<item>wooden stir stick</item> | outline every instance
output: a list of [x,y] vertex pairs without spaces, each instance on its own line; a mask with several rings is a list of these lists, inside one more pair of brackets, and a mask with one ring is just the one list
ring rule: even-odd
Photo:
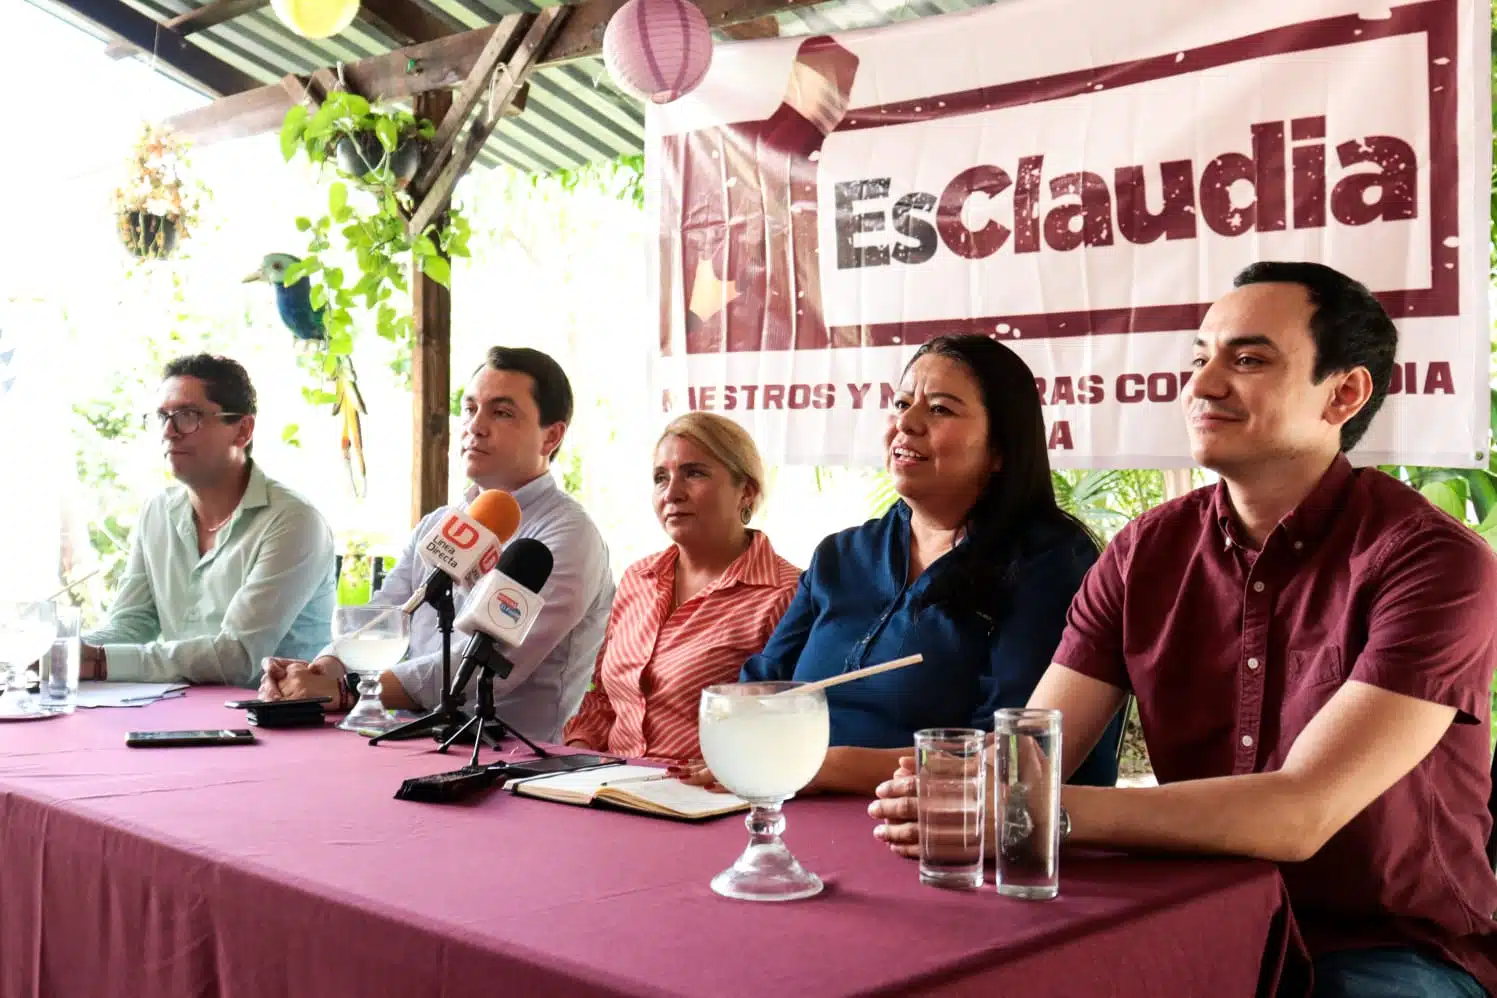
[[798,694],[822,689],[922,662],[924,657],[919,653],[867,667],[821,680],[812,682],[783,691],[777,695]]

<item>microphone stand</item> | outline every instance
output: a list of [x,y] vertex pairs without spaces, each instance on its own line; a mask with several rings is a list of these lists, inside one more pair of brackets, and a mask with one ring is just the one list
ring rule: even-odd
[[[479,752],[484,743],[496,751],[500,745],[500,740],[495,738],[492,729],[498,729],[501,739],[504,732],[512,733],[539,757],[547,757],[550,753],[497,716],[493,693],[493,683],[500,666],[510,665],[502,654],[490,641],[475,641],[470,645],[466,655],[477,658],[480,669],[478,677],[477,708],[475,715],[447,738],[437,750],[442,753],[453,743],[473,729],[473,749],[469,766],[478,767]],[[457,690],[455,694],[461,698],[462,690]],[[504,673],[508,674],[510,668],[503,668]]]
[[444,573],[437,573],[437,579],[427,585],[424,602],[436,611],[441,638],[442,692],[438,706],[422,716],[369,739],[370,746],[385,740],[406,740],[432,731],[435,738],[450,738],[455,730],[465,729],[470,719],[464,709],[461,695],[450,690],[451,678],[451,647],[456,613],[452,594],[453,580]]

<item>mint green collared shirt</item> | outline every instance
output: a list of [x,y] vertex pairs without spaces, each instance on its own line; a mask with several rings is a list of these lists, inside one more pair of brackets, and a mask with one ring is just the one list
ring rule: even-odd
[[86,643],[104,646],[109,680],[170,681],[255,686],[264,656],[310,659],[330,640],[330,625],[335,599],[333,535],[321,515],[302,497],[266,476],[252,463],[248,487],[209,553],[199,556],[196,524],[186,488],[177,486],[151,498],[143,508],[133,533],[130,556],[107,624],[83,636]]

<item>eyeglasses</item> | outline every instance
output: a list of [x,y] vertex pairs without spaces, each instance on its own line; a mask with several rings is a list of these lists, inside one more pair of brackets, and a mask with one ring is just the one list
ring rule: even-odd
[[169,422],[174,432],[183,435],[194,433],[200,428],[205,417],[231,422],[248,414],[226,412],[208,413],[192,408],[182,408],[170,411],[160,410],[142,417],[142,427],[150,430],[153,418],[157,429],[164,429]]

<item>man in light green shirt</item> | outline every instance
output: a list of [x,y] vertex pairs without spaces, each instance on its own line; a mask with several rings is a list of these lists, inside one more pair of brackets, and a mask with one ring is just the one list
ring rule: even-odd
[[335,595],[333,540],[326,522],[305,499],[266,476],[251,458],[256,406],[255,391],[243,367],[229,358],[201,354],[174,360],[165,368],[158,417],[165,454],[180,485],[147,500],[135,528],[127,566],[107,624],[84,635],[82,678],[256,686],[263,657],[311,658],[328,642]]

